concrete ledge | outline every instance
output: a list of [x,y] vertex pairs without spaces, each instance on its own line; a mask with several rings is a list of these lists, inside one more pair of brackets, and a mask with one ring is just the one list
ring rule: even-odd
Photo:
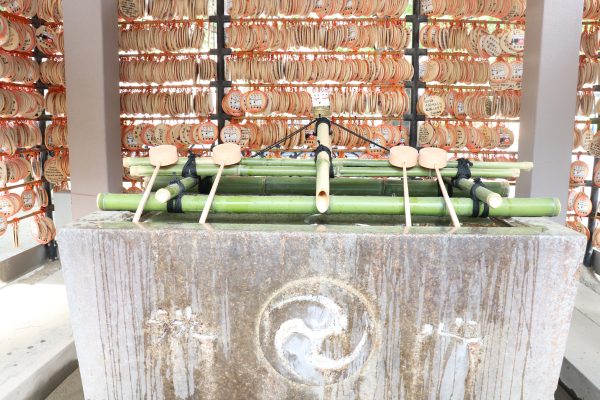
[[70,323],[65,289],[58,263],[52,263],[0,289],[0,364],[0,400],[43,399],[77,368],[76,353]]

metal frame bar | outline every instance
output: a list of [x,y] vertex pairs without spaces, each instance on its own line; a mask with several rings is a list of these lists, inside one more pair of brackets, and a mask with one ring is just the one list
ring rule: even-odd
[[[590,237],[587,244],[586,251],[584,258],[584,264],[586,267],[593,268],[595,255],[593,244],[593,234],[596,228],[596,222],[598,211],[598,203],[600,196],[600,188],[594,185],[592,179],[591,186],[591,194],[590,199],[592,203],[592,210],[588,218],[588,229],[590,233]],[[594,157],[594,169],[600,165],[600,158]],[[595,125],[600,128],[598,124]]]
[[[38,122],[40,130],[42,134],[42,147],[40,155],[41,167],[43,172],[44,165],[50,156],[50,152],[45,148],[45,135],[48,121],[52,119],[45,109]],[[51,219],[53,219],[54,206],[52,202],[52,189],[50,184],[47,180],[43,179],[43,187],[48,195],[48,204],[46,208],[46,216]],[[45,246],[49,260],[56,260],[58,257],[58,251],[57,242],[53,240]],[[45,91],[48,90],[48,86],[39,81],[37,81],[36,88],[41,95],[45,97]],[[42,60],[46,57],[36,46],[34,56],[37,63],[41,65]],[[32,24],[36,29],[43,25],[42,21],[36,17],[32,19]]]

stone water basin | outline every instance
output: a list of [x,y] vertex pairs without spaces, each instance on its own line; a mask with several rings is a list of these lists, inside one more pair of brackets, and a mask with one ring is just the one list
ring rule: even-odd
[[62,230],[59,241],[85,395],[89,399],[463,399],[551,399],[557,384],[577,287],[577,271],[585,249],[585,238],[545,219],[465,220],[462,229],[451,228],[447,219],[416,219],[412,229],[397,225],[403,220],[373,217],[217,216],[209,226],[197,225],[197,216],[151,215],[141,224],[130,223],[131,213],[99,212]]

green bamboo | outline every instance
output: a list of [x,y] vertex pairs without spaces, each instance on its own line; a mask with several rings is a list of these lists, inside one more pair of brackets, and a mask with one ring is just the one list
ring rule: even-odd
[[[490,206],[490,207],[495,208],[502,204],[502,197],[498,194],[492,191],[485,187],[479,186],[475,191],[476,198]],[[462,189],[466,192],[470,194],[471,191],[474,185],[474,181],[467,179],[457,179],[456,182],[457,186]],[[446,183],[452,184],[451,178],[445,178]]]
[[[313,196],[217,196],[214,201],[211,213],[285,214],[318,214]],[[331,196],[328,214],[400,215],[404,213],[404,199],[400,197]],[[557,216],[560,211],[560,203],[558,199],[550,198],[527,198],[523,199],[506,199],[501,206],[495,209],[490,209],[490,216],[503,218],[516,217],[548,217]],[[137,194],[99,194],[97,201],[99,209],[107,211],[135,211],[142,196]],[[443,200],[439,198],[410,198],[412,215],[421,216],[445,216],[449,215]],[[200,213],[203,208],[208,196],[200,195],[187,195],[182,197],[182,208],[185,213]],[[473,209],[472,199],[460,198],[451,199],[458,216],[471,216]],[[167,206],[151,197],[146,206],[145,211],[167,211]],[[480,204],[480,212],[484,211]]]
[[[224,169],[223,176],[314,176],[316,175],[316,170],[314,164],[310,167],[305,167],[301,168],[291,167],[250,166],[238,165],[229,166]],[[219,167],[213,164],[211,165],[196,166],[196,171],[198,176],[214,176],[217,174]],[[182,165],[175,165],[168,167],[162,168],[158,175],[165,175],[169,176],[174,175],[180,176],[182,172]],[[135,166],[130,168],[130,174],[134,176],[148,176],[148,170],[153,168],[146,166]]]
[[[306,167],[285,167],[234,165],[225,168],[222,176],[316,176],[316,168],[314,164]],[[342,167],[335,167],[335,177],[402,177],[402,170],[394,167]],[[493,179],[500,178],[519,178],[520,170],[515,168],[509,169],[474,169],[470,171],[473,177],[477,177]],[[214,165],[196,166],[197,176],[216,176],[219,167]],[[130,171],[131,176],[150,176],[153,171],[153,166],[131,166]],[[408,170],[408,177],[434,177],[434,171],[418,167]],[[160,169],[159,176],[181,175],[182,169],[181,164]],[[446,168],[440,171],[443,177],[455,177],[458,169],[452,168]]]
[[[250,195],[313,195],[315,184],[315,178],[309,177],[223,177],[219,186],[217,193],[223,195],[245,194]],[[347,178],[338,178],[331,181],[331,195],[366,196],[404,196],[403,181],[395,179]],[[409,180],[409,191],[412,197],[435,197],[439,195],[439,188],[437,182],[433,180]],[[487,188],[503,197],[508,197],[510,193],[510,184],[506,181],[491,181],[485,183]],[[170,177],[158,177],[152,190],[156,191],[168,185],[171,179]],[[453,197],[470,197],[470,192],[454,187]]]
[[[164,187],[159,189],[155,195],[156,200],[162,203],[164,203],[180,195],[182,191],[180,185],[176,184],[169,184]],[[179,180],[184,188],[183,192],[197,186],[198,182],[198,178],[193,178],[190,177]]]
[[[244,158],[240,164],[251,166],[264,166],[309,167],[314,165],[314,159],[290,159],[284,158],[278,159],[256,158]],[[518,169],[524,171],[531,171],[533,168],[533,163],[529,162],[480,162],[474,161],[473,169]],[[334,166],[339,167],[343,166],[350,167],[388,167],[390,163],[386,160],[356,159],[342,159],[338,158],[333,160]],[[149,158],[131,157],[123,160],[124,167],[145,166],[150,166]],[[210,165],[215,165],[211,157],[198,157],[195,162],[198,167]],[[182,166],[187,162],[188,158],[180,158],[176,165]],[[456,168],[458,163],[454,161],[449,161],[448,168]]]
[[[402,169],[390,166],[388,167],[340,167],[340,176],[346,176],[350,177],[354,176],[367,177],[403,177]],[[472,169],[471,172],[473,177],[492,178],[518,178],[520,175],[520,169]],[[407,171],[409,177],[435,176],[435,171],[426,169],[419,167],[415,167]],[[455,177],[457,174],[457,169],[449,168],[445,168],[440,171],[443,177]]]

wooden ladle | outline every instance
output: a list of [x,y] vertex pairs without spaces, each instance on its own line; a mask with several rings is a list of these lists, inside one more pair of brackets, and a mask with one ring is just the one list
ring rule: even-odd
[[407,146],[395,146],[390,151],[389,163],[394,166],[403,168],[404,199],[405,208],[406,226],[411,228],[412,224],[410,206],[410,201],[407,172],[407,168],[411,168],[417,165],[418,163],[419,152],[414,148]]
[[447,165],[447,152],[438,148],[424,148],[420,150],[418,160],[419,164],[424,168],[429,169],[434,169],[436,173],[438,182],[447,208],[448,208],[454,227],[461,227],[453,205],[450,199],[445,185],[440,172],[440,168],[445,168]]
[[151,148],[150,147],[149,154],[150,163],[155,166],[155,168],[150,180],[143,194],[141,201],[133,218],[133,222],[139,222],[149,197],[156,178],[161,167],[173,165],[177,163],[179,158],[177,148],[172,145],[163,145]]
[[228,166],[237,164],[242,160],[241,147],[234,143],[226,143],[216,146],[213,150],[213,158],[214,163],[220,166],[219,170],[215,178],[209,195],[206,202],[199,223],[205,224],[217,191],[220,180],[225,166]]

